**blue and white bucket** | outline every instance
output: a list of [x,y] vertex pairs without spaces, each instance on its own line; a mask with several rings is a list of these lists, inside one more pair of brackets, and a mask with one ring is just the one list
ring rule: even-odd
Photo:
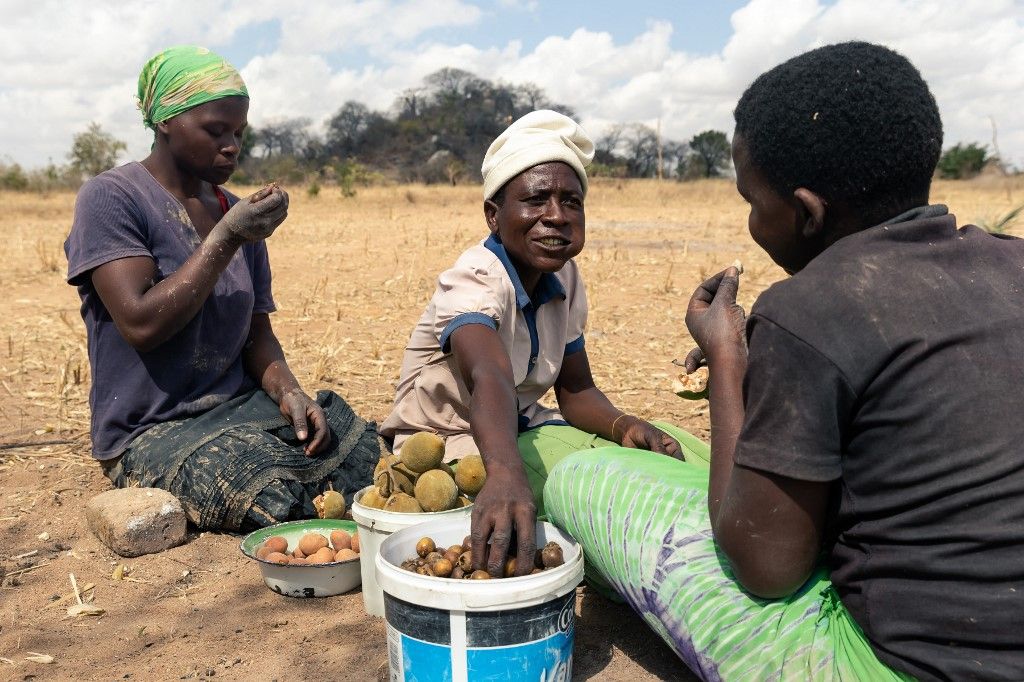
[[383,589],[391,682],[472,682],[517,680],[543,682],[570,681],[575,627],[575,587],[583,580],[583,551],[573,538],[549,523],[537,523],[537,545],[542,546],[553,539],[563,547],[564,565],[537,574],[494,580],[453,580],[420,575],[400,568],[401,562],[414,556],[417,541],[427,535],[440,547],[461,544],[470,529],[468,518],[432,521],[398,531],[385,539],[376,558],[377,580]]

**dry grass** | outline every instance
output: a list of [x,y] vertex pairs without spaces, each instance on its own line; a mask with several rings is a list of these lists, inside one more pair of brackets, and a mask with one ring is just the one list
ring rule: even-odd
[[[108,486],[88,457],[88,357],[76,291],[64,283],[63,240],[71,225],[74,196],[0,193],[5,258],[0,259],[0,330],[0,532],[8,541],[7,558],[31,548],[41,529],[75,548],[22,577],[26,584],[0,596],[0,601],[17,598],[18,608],[0,622],[0,656],[21,659],[24,647],[84,647],[82,663],[60,666],[58,675],[114,674],[105,643],[116,642],[117,652],[149,671],[157,651],[168,661],[160,674],[198,666],[206,652],[230,652],[251,639],[246,675],[291,659],[292,647],[266,652],[261,642],[280,630],[271,617],[253,619],[245,604],[259,599],[266,609],[324,619],[332,629],[303,625],[293,632],[325,644],[333,659],[372,672],[385,655],[378,624],[363,632],[371,641],[360,654],[337,648],[346,628],[361,628],[358,597],[346,598],[349,611],[332,611],[275,597],[260,588],[229,538],[207,535],[178,550],[135,562],[154,582],[153,587],[131,585],[141,600],[156,598],[162,582],[180,580],[180,558],[201,557],[206,592],[161,608],[165,615],[143,609],[135,618],[178,618],[191,624],[198,607],[245,625],[234,638],[199,634],[176,645],[173,626],[166,626],[152,650],[138,649],[146,621],[135,639],[123,635],[116,621],[98,621],[95,634],[60,621],[67,604],[49,614],[48,596],[66,591],[67,566],[99,583],[111,570],[105,550],[83,529],[81,505],[89,495]],[[294,370],[307,389],[332,388],[347,398],[362,416],[380,421],[388,413],[406,339],[433,290],[435,278],[466,247],[485,236],[479,187],[402,186],[361,189],[354,198],[343,198],[337,188],[325,188],[316,199],[293,187],[290,219],[269,242],[278,310],[272,319]],[[671,359],[683,356],[692,346],[683,324],[686,301],[699,280],[739,258],[746,267],[739,301],[748,308],[759,292],[783,275],[746,235],[746,210],[728,181],[687,183],[597,180],[588,201],[588,243],[578,260],[587,282],[591,312],[587,335],[589,355],[598,384],[622,408],[645,417],[666,419],[707,437],[706,405],[678,400],[670,391]],[[666,679],[678,664],[665,649],[639,644],[629,651],[622,642],[592,633],[589,646],[604,646],[598,656],[591,647],[578,665],[600,679]],[[932,200],[947,203],[963,222],[977,222],[1005,214],[1024,199],[1024,177],[935,184]],[[126,589],[102,584],[106,607],[123,609]],[[242,602],[216,600],[218,591],[239,597]],[[14,449],[11,444],[33,441],[38,447]],[[641,626],[637,642],[655,638]],[[326,673],[322,668],[303,668],[307,676]]]
[[[308,388],[331,387],[347,397],[360,413],[380,421],[388,411],[405,341],[433,288],[435,277],[463,249],[484,236],[479,187],[399,186],[361,189],[355,198],[344,198],[332,187],[313,198],[293,190],[291,217],[269,242],[279,311],[272,319],[297,375]],[[588,201],[588,241],[579,261],[587,283],[591,309],[587,345],[598,384],[622,407],[647,417],[667,418],[706,435],[704,408],[679,401],[669,392],[670,359],[684,354],[691,344],[682,323],[686,299],[700,279],[738,258],[746,265],[740,302],[748,307],[759,292],[783,275],[750,240],[745,227],[745,209],[728,181],[686,183],[597,180]],[[0,303],[4,334],[0,346],[0,441],[27,439],[43,428],[66,437],[82,437],[87,427],[88,360],[75,290],[63,283],[65,264],[61,244],[71,224],[74,195],[0,193],[6,211],[0,219],[5,240],[0,282],[6,291]],[[935,183],[933,200],[947,203],[963,222],[976,222],[1006,213],[1024,198],[1024,178]]]

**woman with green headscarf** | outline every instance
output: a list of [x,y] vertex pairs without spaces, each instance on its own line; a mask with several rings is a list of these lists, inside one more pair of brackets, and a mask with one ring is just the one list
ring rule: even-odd
[[155,132],[152,151],[146,158],[103,173],[84,184],[77,198],[73,228],[65,245],[69,263],[68,282],[79,289],[87,332],[92,376],[91,396],[93,454],[114,484],[161,487],[177,495],[191,521],[201,528],[238,530],[316,514],[311,500],[329,484],[347,497],[368,483],[379,454],[374,425],[358,418],[338,395],[322,391],[315,401],[302,390],[286,362],[268,315],[275,310],[266,240],[286,218],[289,195],[275,185],[241,200],[220,188],[236,170],[250,99],[240,74],[220,56],[197,46],[178,46],[159,53],[144,66],[139,79],[138,98],[144,124]]

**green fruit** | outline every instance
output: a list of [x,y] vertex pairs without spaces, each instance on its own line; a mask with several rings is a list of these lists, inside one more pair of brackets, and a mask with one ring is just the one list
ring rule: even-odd
[[395,492],[402,492],[413,496],[415,482],[417,475],[401,464],[398,456],[390,455],[381,459],[374,471],[374,482],[382,496],[386,497]]
[[469,496],[473,496],[477,495],[484,485],[486,478],[486,473],[481,455],[470,455],[459,461],[456,468],[454,480],[461,492]]
[[313,504],[320,519],[339,519],[343,518],[346,510],[346,505],[342,494],[333,490],[328,490],[314,499]]
[[436,469],[425,472],[419,476],[415,486],[415,495],[416,499],[425,511],[433,512],[451,509],[455,505],[458,495],[458,489],[453,479],[443,471]]
[[379,494],[377,488],[373,487],[366,491],[359,500],[359,503],[367,507],[378,509],[383,509],[386,501],[386,499]]
[[387,500],[384,506],[384,510],[393,512],[410,513],[420,513],[424,511],[416,499],[402,492],[397,492],[390,496]]
[[418,432],[410,437],[402,444],[401,453],[401,460],[412,472],[421,473],[434,469],[440,465],[444,456],[444,441],[436,434],[428,432]]

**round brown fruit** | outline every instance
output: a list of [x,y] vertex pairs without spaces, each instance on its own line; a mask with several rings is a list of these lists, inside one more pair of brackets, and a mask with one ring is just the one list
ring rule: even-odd
[[289,565],[310,565],[310,561],[305,558],[296,557],[292,557],[288,562]]
[[469,574],[472,570],[472,551],[467,551],[462,553],[458,559],[458,565],[465,573]]
[[306,556],[297,546],[296,549],[292,552],[292,556],[295,558],[305,558]]
[[451,575],[453,568],[453,564],[448,559],[442,558],[432,564],[431,568],[435,575],[441,577],[447,577]]
[[322,548],[327,547],[328,541],[326,537],[318,533],[307,533],[299,540],[298,547],[305,556],[310,557]]
[[504,567],[503,576],[507,578],[515,576],[516,564],[516,559],[513,557],[506,560]]
[[278,552],[273,552],[268,554],[265,560],[272,563],[281,564],[285,564],[289,563],[290,558],[285,554]]
[[283,536],[271,536],[265,541],[264,546],[270,548],[271,552],[287,553],[288,542]]
[[462,551],[469,551],[472,547],[471,538],[470,534],[464,537],[462,544]]
[[416,552],[418,556],[425,557],[436,550],[436,546],[432,538],[427,537],[423,537],[416,543]]
[[491,575],[487,571],[483,570],[474,570],[470,576],[470,579],[477,580],[487,580],[491,579]]
[[346,530],[335,530],[330,533],[330,543],[333,549],[336,551],[343,549],[351,549],[352,545],[352,536]]
[[308,557],[308,561],[313,564],[323,564],[335,561],[335,553],[328,547],[324,546]]
[[358,554],[360,551],[360,542],[358,533],[354,533],[351,538],[351,549]]
[[461,567],[456,565],[452,570],[450,577],[454,579],[462,579],[464,576],[464,572]]
[[462,551],[449,549],[444,554],[443,558],[449,561],[454,565],[458,562],[458,558]]
[[266,559],[268,555],[274,552],[269,546],[268,548],[265,544],[259,548],[256,553],[256,557],[259,559]]
[[553,568],[564,564],[563,552],[561,547],[556,543],[552,541],[547,543],[542,550],[542,559],[544,568]]
[[359,555],[350,548],[344,548],[337,551],[334,560],[337,561],[346,561],[359,558]]

